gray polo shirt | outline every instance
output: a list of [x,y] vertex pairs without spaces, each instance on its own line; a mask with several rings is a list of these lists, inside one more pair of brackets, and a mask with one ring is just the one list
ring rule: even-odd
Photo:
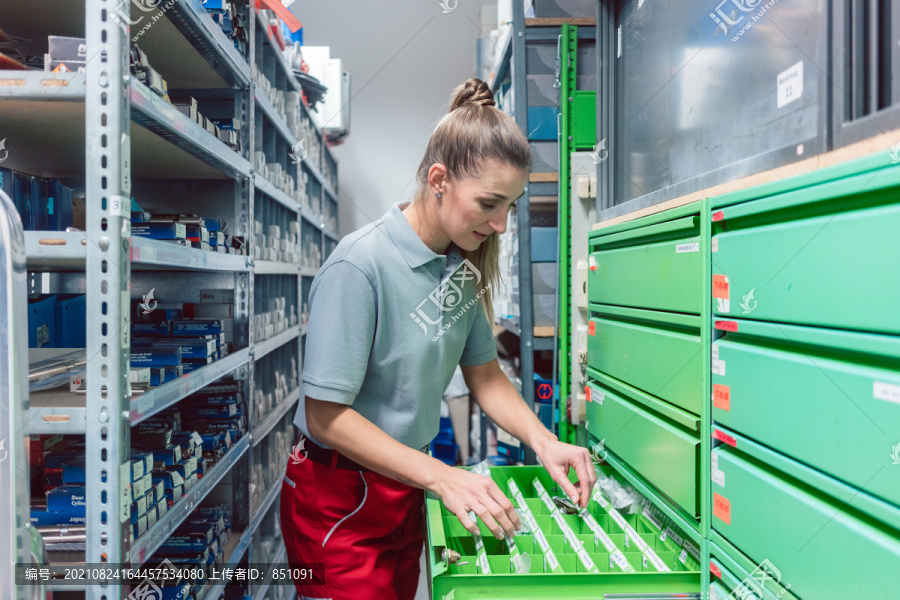
[[458,365],[478,365],[497,359],[496,344],[475,286],[482,276],[452,242],[445,255],[434,253],[417,235],[401,211],[407,204],[396,203],[381,219],[343,238],[315,276],[310,291],[308,332],[306,337],[300,402],[293,423],[318,444],[306,428],[305,397],[349,405],[393,438],[417,450],[430,443],[438,432],[441,400]]

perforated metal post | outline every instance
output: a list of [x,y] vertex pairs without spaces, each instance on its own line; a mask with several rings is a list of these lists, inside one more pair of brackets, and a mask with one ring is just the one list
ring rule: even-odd
[[[128,49],[125,31],[113,17],[116,10],[127,14],[129,3],[119,4],[117,0],[85,0],[85,27],[87,58],[85,102],[86,196],[86,313],[87,325],[86,522],[87,535],[86,562],[118,565],[130,560],[130,408],[128,378],[130,343],[130,170],[130,131]],[[126,589],[114,580],[106,585],[87,585],[86,596],[89,600],[110,600],[124,597]]]

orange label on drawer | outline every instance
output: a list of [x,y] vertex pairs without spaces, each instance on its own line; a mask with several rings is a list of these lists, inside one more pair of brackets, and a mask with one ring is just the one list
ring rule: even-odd
[[714,298],[729,299],[729,285],[727,275],[715,275],[714,273],[713,278],[712,295]]
[[591,396],[591,390],[590,386],[585,386],[586,402],[591,402],[592,401]]
[[595,323],[594,321],[590,321],[588,325],[588,334],[591,336],[595,336]]
[[715,408],[721,409],[726,411],[730,411],[730,386],[718,384],[713,384],[713,403]]
[[712,216],[712,221],[715,222],[723,221],[724,219],[724,215],[723,211],[716,211]]
[[713,438],[723,442],[733,447],[736,447],[736,440],[731,436],[721,431],[722,430],[714,429],[712,436]]
[[714,516],[726,523],[730,525],[731,523],[730,501],[719,494],[714,492]]
[[714,325],[715,329],[726,331],[737,332],[738,330],[738,323],[735,321],[716,321]]
[[711,562],[710,565],[710,572],[718,578],[721,579],[722,575],[720,570],[715,564]]

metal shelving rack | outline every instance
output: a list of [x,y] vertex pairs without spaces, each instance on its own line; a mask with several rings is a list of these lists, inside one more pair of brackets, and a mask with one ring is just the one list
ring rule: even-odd
[[[305,324],[301,316],[301,299],[318,267],[252,259],[256,211],[274,204],[305,225],[300,236],[319,248],[323,262],[339,237],[326,226],[326,214],[337,215],[337,165],[320,132],[319,156],[310,155],[294,168],[307,172],[310,207],[305,207],[253,170],[249,155],[265,138],[266,160],[290,169],[288,152],[299,140],[251,78],[252,65],[266,66],[279,90],[300,91],[289,66],[250,5],[239,7],[247,24],[249,55],[245,60],[197,0],[178,0],[137,41],[170,84],[170,91],[190,92],[201,100],[233,106],[233,117],[241,121],[242,152],[232,150],[130,75],[128,43],[137,30],[125,31],[113,17],[114,10],[124,20],[132,3],[92,0],[50,9],[45,0],[10,7],[9,22],[33,21],[34,15],[53,15],[44,36],[65,21],[68,36],[82,19],[88,59],[86,73],[8,72],[0,73],[0,98],[4,103],[0,124],[7,133],[23,122],[34,123],[20,139],[28,144],[3,165],[20,171],[84,181],[86,232],[26,231],[24,242],[30,292],[42,292],[42,280],[52,288],[87,292],[87,395],[58,392],[33,393],[18,434],[80,434],[86,436],[87,563],[142,565],[186,517],[224,480],[231,483],[233,535],[226,548],[226,566],[236,566],[249,554],[256,529],[275,504],[281,487],[274,483],[251,515],[249,483],[252,450],[297,406],[300,382],[258,422],[250,418],[250,433],[237,442],[169,512],[134,542],[129,542],[129,475],[132,427],[226,375],[242,381],[251,403],[254,396],[256,363],[278,349],[293,346],[299,372]],[[235,290],[235,348],[229,356],[132,398],[128,383],[132,294],[138,293],[132,275],[164,274],[165,278],[156,288],[174,293],[189,279]],[[210,181],[209,185],[232,190],[195,210],[230,215],[231,235],[244,236],[252,252],[247,256],[207,252],[129,235],[131,189],[160,178]],[[255,287],[267,288],[272,277],[289,282],[288,302],[294,301],[300,322],[265,340],[258,341],[252,323]],[[128,592],[124,585],[84,586],[87,599],[124,598]],[[224,592],[224,582],[209,589],[202,600],[217,600]],[[191,211],[190,207],[168,205],[169,212]],[[27,514],[19,498],[14,510]],[[310,119],[305,105],[300,106],[304,118]],[[9,337],[6,352],[14,349]]]

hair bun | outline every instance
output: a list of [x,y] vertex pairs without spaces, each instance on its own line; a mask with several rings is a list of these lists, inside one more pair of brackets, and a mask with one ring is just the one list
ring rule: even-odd
[[458,86],[454,92],[450,107],[450,112],[466,106],[496,106],[493,93],[485,82],[477,78],[469,78],[465,83]]

